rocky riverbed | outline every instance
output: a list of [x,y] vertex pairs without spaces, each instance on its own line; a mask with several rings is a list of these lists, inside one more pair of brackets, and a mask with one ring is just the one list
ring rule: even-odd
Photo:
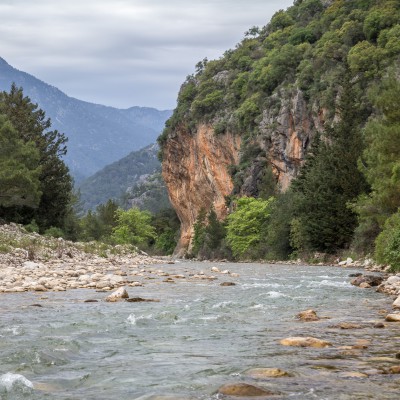
[[22,227],[14,224],[0,226],[0,243],[2,251],[0,255],[0,292],[6,293],[32,291],[38,292],[53,291],[64,291],[70,289],[93,289],[107,291],[123,286],[131,287],[142,286],[147,282],[155,280],[165,283],[173,283],[177,280],[184,280],[197,281],[217,279],[215,273],[230,275],[233,279],[236,274],[214,268],[206,273],[201,270],[184,273],[174,273],[169,267],[168,272],[160,265],[167,265],[175,263],[167,257],[161,258],[153,257],[127,246],[109,246],[96,243],[75,243],[61,239],[47,238],[35,233],[27,233]]

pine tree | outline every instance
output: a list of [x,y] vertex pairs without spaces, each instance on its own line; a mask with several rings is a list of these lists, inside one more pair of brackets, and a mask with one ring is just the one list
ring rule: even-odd
[[[39,153],[41,169],[39,178],[40,184],[39,190],[42,193],[38,207],[32,213],[32,209],[19,209],[20,222],[29,222],[33,217],[43,231],[52,226],[63,227],[64,221],[70,210],[69,206],[72,195],[72,179],[69,174],[69,170],[61,158],[66,154],[66,146],[67,138],[56,130],[50,131],[51,121],[45,116],[45,112],[38,108],[37,104],[32,103],[29,97],[24,97],[22,88],[18,88],[13,84],[9,93],[4,91],[0,93],[0,113],[5,114],[13,125],[20,139],[27,143],[34,143]],[[5,213],[11,213],[16,210],[6,210]]]
[[16,130],[3,114],[0,118],[0,205],[1,209],[12,207],[23,207],[36,208],[39,204],[41,193],[39,189],[40,184],[39,179],[41,169],[39,165],[39,154],[33,142],[25,143],[19,139]]
[[324,137],[319,140],[314,148],[314,154],[307,162],[299,179],[292,187],[298,195],[294,209],[294,215],[297,220],[293,234],[303,239],[300,251],[314,251],[333,252],[349,245],[357,223],[356,215],[347,204],[366,189],[366,183],[358,168],[358,160],[362,151],[362,142],[360,124],[360,113],[358,107],[355,103],[356,98],[349,82],[345,80],[338,108],[340,119],[332,128],[326,130]]

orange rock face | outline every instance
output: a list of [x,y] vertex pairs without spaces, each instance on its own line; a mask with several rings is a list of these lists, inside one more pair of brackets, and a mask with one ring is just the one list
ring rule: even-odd
[[170,136],[163,150],[163,164],[162,171],[172,205],[176,211],[181,222],[181,236],[175,254],[182,255],[190,247],[193,234],[193,225],[202,207],[209,211],[213,206],[220,220],[226,217],[227,211],[225,203],[225,196],[230,194],[233,188],[233,184],[227,167],[238,163],[241,138],[231,134],[215,135],[211,126],[201,124],[194,135],[183,129],[176,131],[174,135]]
[[[224,134],[215,136],[212,126],[201,123],[194,134],[185,129],[177,129],[170,135],[163,148],[163,175],[171,202],[177,213],[181,222],[181,237],[175,253],[181,256],[190,248],[193,232],[193,225],[202,207],[208,210],[213,206],[219,218],[223,219],[226,215],[225,197],[231,193],[233,186],[227,167],[238,163],[240,157],[241,135]],[[324,110],[319,110],[317,106],[311,110],[301,91],[296,90],[282,99],[279,109],[265,109],[259,127],[259,135],[251,141],[260,148],[260,153],[252,162],[251,166],[244,173],[244,179],[239,191],[241,196],[257,196],[258,185],[267,166],[271,166],[279,185],[280,190],[285,191],[289,186],[291,181],[298,173],[303,163],[308,147],[316,133],[323,131],[325,120]]]

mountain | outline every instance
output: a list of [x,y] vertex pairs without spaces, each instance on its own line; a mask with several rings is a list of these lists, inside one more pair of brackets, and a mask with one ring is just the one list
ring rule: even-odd
[[152,144],[138,151],[133,152],[121,159],[105,167],[90,177],[81,182],[79,186],[83,211],[94,210],[97,205],[104,203],[109,199],[122,200],[130,207],[134,206],[154,212],[158,211],[169,206],[168,198],[165,186],[161,178],[161,164],[157,157],[159,148],[157,144]]
[[55,87],[47,84],[31,75],[13,68],[4,59],[0,58],[0,90],[9,90],[13,81],[24,90],[24,94],[45,111],[47,116],[51,118],[53,128],[65,133],[68,138],[68,155],[64,158],[76,182],[78,182],[91,175],[105,166],[127,155],[132,151],[140,149],[154,142],[164,126],[166,120],[172,113],[168,110],[160,111],[154,108],[140,107],[133,107],[126,109],[120,109],[82,101],[68,96]]
[[[196,220],[201,210],[214,208],[220,220],[228,214],[227,200],[235,196],[259,197],[273,182],[283,192],[299,174],[314,138],[322,136],[322,143],[332,142],[337,132],[332,131],[343,113],[340,102],[344,89],[352,89],[352,107],[359,110],[359,132],[378,110],[371,98],[386,77],[392,74],[398,77],[400,53],[400,1],[361,0],[347,1],[321,0],[296,0],[290,9],[278,11],[267,25],[261,28],[252,27],[234,50],[228,50],[217,60],[199,62],[196,67],[196,73],[188,77],[181,87],[176,108],[158,141],[161,146],[163,176],[173,205],[181,222],[181,236],[177,251],[181,255],[191,248]],[[288,232],[299,222],[294,218]],[[350,158],[358,156],[345,154]]]

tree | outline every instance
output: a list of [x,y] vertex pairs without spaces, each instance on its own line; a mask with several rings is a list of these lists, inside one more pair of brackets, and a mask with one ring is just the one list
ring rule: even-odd
[[236,201],[236,210],[227,217],[227,241],[232,249],[234,256],[240,258],[249,254],[257,254],[258,247],[267,233],[268,222],[271,211],[271,207],[274,200],[273,198],[266,200],[247,197],[242,197]]
[[297,243],[297,250],[304,252],[312,251],[333,252],[350,244],[357,222],[356,213],[347,205],[366,189],[366,183],[358,168],[358,160],[362,151],[361,129],[359,125],[362,115],[357,106],[355,93],[347,79],[344,83],[338,108],[340,119],[332,128],[326,129],[325,136],[315,143],[313,149],[311,157],[307,160],[299,178],[293,183],[293,189],[297,195],[294,207],[294,214],[295,222],[292,227],[292,238],[301,238],[301,243],[296,239],[292,244]]
[[72,181],[67,167],[61,158],[66,154],[66,147],[67,137],[55,130],[50,132],[51,123],[50,119],[46,118],[44,111],[38,108],[37,104],[32,103],[29,97],[24,97],[22,88],[18,88],[13,84],[9,93],[4,91],[0,93],[0,112],[6,115],[14,127],[20,140],[26,143],[34,143],[39,154],[41,169],[39,178],[40,184],[39,190],[42,194],[39,205],[33,213],[29,210],[21,210],[21,218],[27,222],[34,218],[39,225],[42,231],[52,226],[63,227],[64,220],[70,209],[69,205],[72,197]]
[[[376,109],[376,116],[368,122],[364,131],[366,145],[359,166],[371,187],[371,191],[368,195],[360,196],[355,204],[354,208],[358,214],[359,222],[355,238],[355,245],[365,252],[373,250],[375,239],[382,230],[391,230],[391,224],[386,225],[386,220],[396,213],[400,205],[400,82],[392,76],[382,82],[380,86],[371,92],[371,97]],[[377,254],[377,259],[382,260],[384,238],[388,235],[384,232],[377,243],[380,247]]]
[[24,206],[32,209],[38,207],[40,199],[41,193],[39,189],[40,184],[39,179],[41,169],[39,165],[39,153],[34,144],[30,141],[26,143],[19,139],[16,131],[9,120],[1,114],[0,122],[0,206],[4,208],[11,207],[19,207]]
[[140,245],[156,238],[155,230],[151,223],[151,214],[146,211],[141,211],[136,208],[132,208],[126,211],[119,209],[116,212],[117,225],[113,230],[112,238],[119,244],[127,244]]

